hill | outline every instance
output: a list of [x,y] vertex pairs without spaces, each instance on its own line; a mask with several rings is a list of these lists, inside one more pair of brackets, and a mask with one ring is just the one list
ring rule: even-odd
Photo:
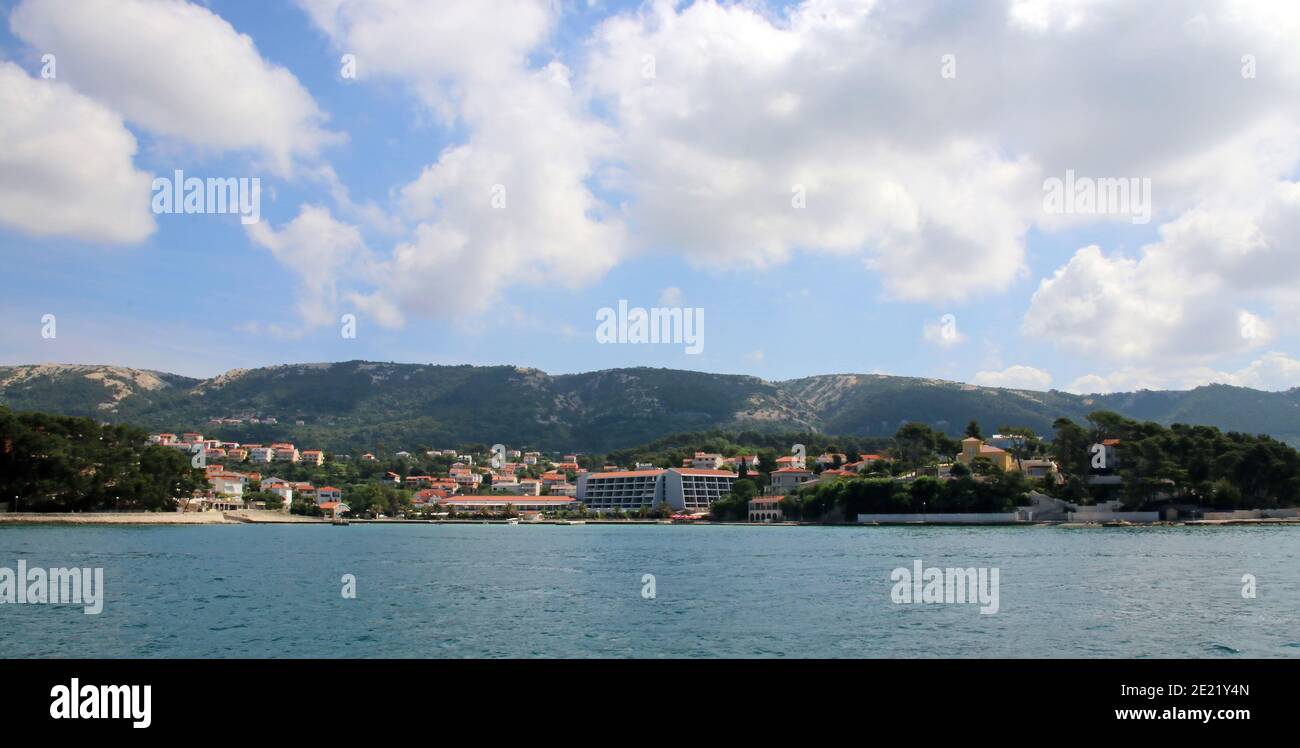
[[[295,364],[229,372],[204,381],[161,372],[107,366],[55,365],[0,367],[0,406],[87,417],[110,423],[127,422],[155,430],[193,430],[236,441],[288,440],[333,451],[392,450],[498,442],[556,450],[606,451],[645,443],[668,435],[707,430],[774,432],[810,431],[857,436],[891,436],[902,422],[916,420],[957,436],[973,418],[989,433],[1003,425],[1029,426],[1044,434],[1059,415],[1078,419],[1095,410],[1112,410],[1133,419],[1211,425],[1227,430],[1269,434],[1292,443],[1300,442],[1300,389],[1274,393],[1216,384],[1187,391],[1146,391],[1092,396],[984,387],[943,380],[879,375],[835,374],[772,383],[755,377],[652,368],[631,368],[552,376],[537,369],[506,366],[474,367],[352,361],[339,363]],[[212,425],[213,418],[240,420],[239,424]]]

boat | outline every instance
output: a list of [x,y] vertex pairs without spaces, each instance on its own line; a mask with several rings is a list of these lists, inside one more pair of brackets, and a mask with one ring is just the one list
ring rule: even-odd
[[333,518],[330,523],[335,526],[346,526],[350,524],[349,520],[344,518]]
[[506,520],[508,525],[519,525],[520,521],[518,518],[510,518]]
[[583,520],[568,520],[563,524],[572,525],[585,525],[587,521]]

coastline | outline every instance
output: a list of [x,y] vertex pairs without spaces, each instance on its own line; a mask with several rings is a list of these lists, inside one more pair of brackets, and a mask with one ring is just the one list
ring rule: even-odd
[[[168,512],[0,513],[0,525],[107,525],[128,526],[181,525],[190,526],[256,524],[299,525],[329,525],[331,520],[273,511],[241,510],[230,512]],[[1188,526],[1194,527],[1245,526],[1300,526],[1300,518],[1240,518],[1233,519],[1165,521],[1145,523],[1041,522],[970,522],[956,523],[915,521],[851,523],[785,522],[698,522],[668,523],[658,520],[583,520],[581,524],[613,526],[681,525],[760,527],[1009,527],[1076,529],[1122,529]],[[350,519],[351,524],[401,525],[406,524],[451,524],[455,525],[510,524],[506,519],[462,519],[444,520],[406,519]],[[517,523],[523,525],[570,525],[569,520],[542,520]]]

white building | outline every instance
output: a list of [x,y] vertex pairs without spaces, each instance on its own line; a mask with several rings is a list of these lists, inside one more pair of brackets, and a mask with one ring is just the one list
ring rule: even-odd
[[815,478],[815,474],[808,470],[796,468],[781,468],[771,473],[771,484],[774,492],[784,494]]
[[641,509],[653,509],[663,502],[676,511],[705,512],[713,502],[730,492],[732,484],[737,476],[727,471],[686,468],[586,473],[578,476],[576,498],[595,511],[635,511]]
[[695,469],[718,470],[724,461],[723,455],[712,453],[696,452],[691,462],[691,467]]
[[783,496],[766,495],[756,497],[750,500],[748,506],[748,518],[750,523],[773,522],[785,521],[781,504]]
[[246,480],[244,476],[230,473],[217,473],[208,476],[208,481],[214,493],[230,496],[242,496],[244,487]]

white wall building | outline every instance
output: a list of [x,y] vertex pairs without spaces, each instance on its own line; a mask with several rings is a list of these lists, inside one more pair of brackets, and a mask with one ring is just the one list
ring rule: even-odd
[[583,473],[577,477],[577,498],[589,508],[598,511],[635,511],[641,509],[653,509],[661,503],[666,503],[674,511],[705,512],[713,502],[729,492],[737,474],[725,471],[688,468]]

